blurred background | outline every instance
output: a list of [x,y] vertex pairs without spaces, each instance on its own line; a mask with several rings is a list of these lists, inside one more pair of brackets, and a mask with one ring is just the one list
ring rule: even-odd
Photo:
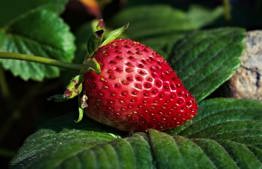
[[[47,98],[55,94],[63,93],[64,87],[71,75],[69,72],[64,71],[59,78],[51,79],[46,79],[42,82],[36,82],[31,80],[25,81],[12,75],[9,71],[4,71],[0,66],[0,117],[1,121],[0,126],[0,168],[8,168],[8,164],[18,149],[23,143],[26,137],[33,133],[41,124],[49,119],[62,115],[72,113],[77,114],[77,101],[73,100],[63,103],[58,103],[47,101]],[[78,38],[77,33],[82,25],[87,23],[94,19],[103,17],[110,26],[114,27],[122,24],[116,16],[120,13],[131,8],[142,6],[145,8],[151,9],[153,6],[162,4],[189,14],[190,18],[194,21],[197,20],[208,20],[208,23],[201,27],[201,29],[230,26],[242,27],[248,30],[252,30],[261,29],[262,25],[262,0],[171,0],[70,0],[67,4],[65,10],[61,16]],[[129,31],[130,36],[139,39],[137,34],[133,33],[132,26]],[[9,0],[1,0],[0,6],[6,5],[7,11],[9,6],[4,2]],[[215,15],[214,19],[209,22],[208,17]],[[30,5],[31,1],[24,1],[25,5]],[[212,95],[221,95],[221,92],[216,92]],[[0,11],[0,18],[4,15],[3,11]],[[147,15],[143,13],[136,15]],[[80,58],[75,58],[76,62]],[[197,8],[192,8],[193,6],[197,6]],[[126,23],[131,21],[132,21],[126,20]],[[173,20],[170,17],[170,22]],[[76,42],[80,40],[76,39]]]

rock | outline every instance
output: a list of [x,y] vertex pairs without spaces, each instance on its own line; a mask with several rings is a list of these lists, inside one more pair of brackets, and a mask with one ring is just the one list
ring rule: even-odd
[[251,31],[247,33],[246,42],[246,48],[241,57],[241,65],[240,67],[233,76],[230,80],[230,87],[233,97],[240,98],[246,98],[251,99],[262,100],[262,31]]

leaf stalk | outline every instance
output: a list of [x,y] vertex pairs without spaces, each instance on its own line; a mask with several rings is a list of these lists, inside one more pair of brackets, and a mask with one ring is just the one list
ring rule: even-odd
[[31,55],[17,53],[7,52],[0,52],[0,59],[9,59],[18,60],[22,60],[26,61],[39,63],[47,65],[54,66],[70,70],[80,71],[84,65],[80,64],[76,64],[63,62],[58,60],[44,57]]

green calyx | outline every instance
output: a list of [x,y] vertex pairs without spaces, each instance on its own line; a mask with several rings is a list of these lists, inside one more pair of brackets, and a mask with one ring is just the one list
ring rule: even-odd
[[114,40],[120,37],[127,28],[129,26],[127,25],[119,28],[112,31],[109,31],[105,29],[105,25],[103,20],[101,19],[99,20],[94,20],[92,24],[92,28],[94,33],[89,36],[88,38],[86,54],[85,58],[83,62],[83,66],[80,71],[80,75],[77,76],[73,78],[67,87],[66,91],[65,93],[70,95],[63,95],[66,96],[68,100],[69,99],[73,98],[78,95],[78,106],[79,104],[78,111],[78,119],[74,122],[78,123],[82,120],[84,112],[84,109],[88,107],[87,103],[88,97],[84,94],[82,92],[82,85],[83,75],[85,72],[92,71],[96,72],[98,75],[101,71],[101,68],[99,63],[97,61],[94,56],[95,53],[99,48],[108,44]]
[[101,45],[102,46],[109,44],[109,43],[118,38],[121,37],[125,30],[128,28],[129,24],[127,24],[121,27],[116,29],[109,32],[108,33],[106,37],[103,41]]
[[99,48],[108,44],[114,40],[120,37],[123,33],[128,27],[128,24],[117,29],[110,31],[106,30],[104,25],[105,25],[103,20],[101,18],[100,20],[96,20],[92,22],[92,28],[94,33],[89,36],[88,38],[87,45],[87,49],[85,58],[83,62],[83,63],[85,66],[81,69],[80,73],[83,73],[87,71],[96,71],[94,72],[99,73],[101,72],[99,62],[98,64],[97,60],[93,57],[95,53]]
[[47,100],[52,100],[57,102],[61,102],[66,101],[70,99],[72,99],[79,95],[82,91],[82,81],[83,77],[82,75],[79,75],[75,76],[71,79],[66,88],[65,92],[61,95],[56,95],[52,96]]
[[69,99],[76,98],[74,97],[78,96],[78,119],[74,121],[77,123],[81,121],[83,117],[84,111],[84,109],[88,107],[87,103],[88,97],[82,92],[82,88],[83,78],[84,74],[89,71],[93,71],[98,74],[102,71],[100,65],[94,56],[96,52],[99,48],[108,44],[121,36],[128,26],[128,24],[124,26],[114,30],[110,31],[106,30],[104,25],[105,25],[102,19],[98,20],[96,20],[92,22],[92,26],[93,32],[88,38],[85,58],[81,67],[79,75],[73,77],[67,86],[65,91],[63,95],[56,95],[50,98],[56,101],[65,101]]
[[87,51],[86,58],[94,57],[93,56],[94,54],[99,48],[108,44],[114,40],[122,36],[123,32],[128,28],[128,24],[116,29],[111,31],[107,30],[106,29],[104,25],[105,25],[102,19],[98,20],[96,20],[92,22],[92,28],[94,33],[89,36],[87,44]]

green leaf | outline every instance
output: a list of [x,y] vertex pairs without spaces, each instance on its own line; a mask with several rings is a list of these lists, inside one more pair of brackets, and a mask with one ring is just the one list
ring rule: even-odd
[[262,103],[258,101],[248,100],[226,99],[212,99],[205,101],[201,102],[199,106],[199,110],[197,116],[193,120],[188,122],[182,126],[172,130],[170,133],[177,135],[181,135],[187,137],[207,138],[218,139],[228,139],[242,143],[246,144],[250,144],[251,142],[244,139],[249,137],[252,138],[252,134],[259,135],[259,132],[262,132],[261,127],[261,122],[262,118],[261,114],[262,108]]
[[30,12],[41,9],[46,9],[55,12],[59,14],[63,11],[66,4],[67,4],[68,0],[22,0],[24,1],[18,0],[3,0],[1,1],[0,10],[0,27],[5,26],[16,20],[17,20]]
[[[206,25],[216,18],[222,14],[221,8],[214,9],[214,12],[210,12],[209,10],[199,7],[194,6],[190,8],[189,12],[185,12],[165,5],[156,5],[152,6],[142,6],[129,8],[121,12],[112,19],[111,24],[112,26],[117,27],[130,23],[130,28],[126,31],[130,38],[140,38],[148,36],[151,36],[155,34],[159,34],[172,31],[177,31],[197,29],[202,27],[202,26]],[[207,19],[203,19],[207,14],[210,16],[208,20]],[[203,18],[201,20],[201,15]]]
[[223,14],[223,11],[221,7],[219,7],[213,10],[208,9],[198,6],[191,6],[188,11],[182,11],[171,7],[166,5],[153,5],[149,6],[143,6],[133,7],[125,9],[115,16],[110,22],[110,26],[115,28],[127,24],[125,23],[130,23],[130,25],[126,32],[126,34],[129,38],[140,41],[150,46],[159,51],[160,51],[174,43],[178,39],[180,38],[181,34],[186,31],[198,29],[209,24]]
[[[178,146],[179,152],[183,154],[187,153],[191,154],[184,159],[187,166],[191,164],[196,166],[188,167],[189,169],[199,165],[201,160],[206,163],[206,164],[197,168],[216,168],[226,169],[249,168],[260,168],[262,165],[259,152],[261,153],[262,125],[262,118],[261,114],[262,110],[262,103],[257,101],[228,99],[210,99],[212,100],[203,101],[199,106],[199,111],[197,116],[193,120],[188,122],[184,125],[170,131],[168,133],[175,137],[170,141],[172,146]],[[161,143],[160,145],[167,144],[163,135],[161,136],[157,135],[158,138],[163,138],[157,141]],[[162,147],[160,157],[165,151],[166,156],[169,151],[166,145],[166,149]],[[178,142],[182,142],[184,144],[182,148]],[[187,160],[194,158],[191,162]],[[195,153],[192,149],[196,149]],[[195,159],[194,156],[198,156]],[[171,136],[164,136],[167,137]]]
[[188,34],[182,39],[175,43],[173,49],[172,48],[173,54],[167,59],[171,65],[176,71],[179,76],[182,80],[186,88],[196,97],[198,101],[202,100],[210,94],[233,75],[235,71],[240,65],[240,57],[244,48],[244,44],[245,30],[238,28],[221,28],[213,30],[199,31]]
[[[57,59],[63,61],[68,62],[72,61],[75,49],[74,42],[74,38],[70,31],[68,26],[58,17],[58,15],[50,11],[44,10],[38,10],[27,15],[14,22],[5,29],[0,32],[0,51],[13,52],[18,53],[29,54]],[[0,60],[4,68],[11,71],[15,76],[18,76],[25,80],[31,79],[39,81],[43,80],[45,78],[53,78],[59,76],[59,69],[55,67],[49,66],[44,65],[36,63],[30,63],[25,61],[11,60]]]
[[47,124],[34,134],[28,138],[24,145],[20,150],[16,159],[12,161],[11,168],[57,168],[61,167],[64,168],[73,167],[74,169],[83,168],[127,168],[134,169],[135,165],[144,167],[144,169],[151,168],[152,163],[152,159],[150,155],[150,148],[148,143],[144,138],[144,137],[138,134],[126,139],[122,139],[116,134],[114,130],[102,130],[103,126],[95,122],[89,120],[85,120],[80,123],[76,124],[72,121],[72,117],[64,117]]
[[44,126],[37,132],[28,138],[11,163],[11,168],[16,169],[39,168],[37,169],[57,168],[112,169],[120,168],[129,169],[189,169],[235,169],[244,168],[257,169],[262,166],[261,159],[262,145],[261,147],[262,129],[262,103],[256,101],[228,99],[213,99],[200,103],[198,115],[193,120],[178,128],[171,130],[166,133],[154,130],[150,130],[146,133],[135,133],[127,137],[122,133],[118,132],[89,120],[85,120],[79,124],[75,124],[67,118],[58,119]]
[[[196,5],[191,5],[188,10],[187,15],[189,19],[191,24],[194,25],[195,28],[200,28],[207,25],[211,23],[216,19],[221,16],[224,11],[223,12],[223,7],[218,7],[212,10],[208,9],[207,8]],[[209,17],[204,17],[207,16]]]

